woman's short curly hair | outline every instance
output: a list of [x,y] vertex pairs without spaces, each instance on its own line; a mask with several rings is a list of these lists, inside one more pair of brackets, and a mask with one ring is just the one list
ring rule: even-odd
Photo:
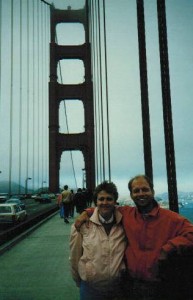
[[96,187],[93,194],[93,198],[95,205],[97,200],[98,194],[102,191],[104,191],[109,194],[113,195],[115,202],[118,198],[118,193],[116,185],[112,182],[105,181],[103,182]]

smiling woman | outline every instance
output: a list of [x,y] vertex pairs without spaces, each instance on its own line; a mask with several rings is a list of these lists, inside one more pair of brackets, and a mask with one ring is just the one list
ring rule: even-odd
[[[124,259],[123,258],[126,245],[125,235],[122,227],[121,220],[122,218],[115,206],[118,195],[117,189],[114,183],[105,181],[98,185],[94,191],[93,198],[97,206],[90,220],[89,229],[84,223],[78,233],[73,224],[72,229],[70,243],[70,259],[73,279],[80,288],[80,300],[89,300],[104,299],[108,300],[118,299],[122,299],[122,294],[121,277],[125,269]],[[111,271],[109,275],[109,267]]]

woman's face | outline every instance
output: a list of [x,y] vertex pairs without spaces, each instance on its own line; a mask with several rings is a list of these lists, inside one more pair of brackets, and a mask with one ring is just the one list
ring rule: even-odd
[[96,202],[98,209],[99,213],[102,217],[106,219],[111,217],[114,210],[114,208],[116,204],[116,200],[115,200],[113,195],[108,193],[107,192],[103,190],[104,191],[99,192],[97,198],[97,202]]

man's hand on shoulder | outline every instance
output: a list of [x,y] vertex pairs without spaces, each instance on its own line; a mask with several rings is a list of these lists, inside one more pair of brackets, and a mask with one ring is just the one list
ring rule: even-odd
[[81,213],[76,219],[74,224],[77,231],[80,231],[80,229],[83,223],[87,222],[89,221],[89,217],[86,211],[85,211]]

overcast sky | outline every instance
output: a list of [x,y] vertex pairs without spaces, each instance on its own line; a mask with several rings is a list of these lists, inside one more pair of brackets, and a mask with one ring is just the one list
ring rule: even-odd
[[[110,116],[111,176],[113,181],[117,184],[120,195],[128,194],[127,185],[129,178],[139,173],[144,173],[142,132],[138,51],[136,5],[136,0],[106,0],[106,16],[107,52],[109,110]],[[193,1],[185,0],[166,0],[169,59],[171,91],[175,148],[178,191],[193,191],[193,140],[192,136],[193,128],[192,118],[193,114],[193,37],[192,33],[193,23]],[[153,170],[156,194],[167,191],[167,183],[164,140],[162,106],[157,22],[156,0],[145,0],[145,13],[147,57],[150,115],[152,143]],[[77,102],[76,108],[74,103],[69,103],[67,107],[70,132],[76,132],[78,127],[81,132],[84,126],[83,113],[81,103]],[[73,188],[74,184],[71,171],[68,170],[67,161],[69,161],[69,154],[62,155],[61,169],[65,168],[65,175],[61,171],[61,185],[66,183]],[[65,9],[70,5],[74,10],[84,5],[84,0],[54,0],[53,2],[56,8]],[[75,167],[77,171],[77,185],[82,186],[82,169],[84,165],[81,154],[73,154]],[[78,72],[74,75],[69,64],[68,76],[63,70],[63,78],[77,80],[83,77],[81,63],[77,68]],[[57,31],[59,42],[64,38],[69,40],[73,35],[68,31],[63,31],[59,26]],[[60,132],[65,131],[62,118],[63,113],[61,107],[60,114]],[[75,31],[75,39],[81,39],[81,25]]]
[[[106,16],[108,71],[108,81],[109,93],[111,153],[112,179],[119,187],[120,193],[127,193],[127,183],[129,178],[136,174],[144,172],[141,118],[140,89],[138,51],[136,7],[136,1],[121,1],[111,0],[106,2]],[[193,74],[193,37],[191,33],[193,26],[193,1],[170,0],[166,0],[170,77],[172,105],[175,147],[177,182],[179,191],[193,191],[193,159],[192,155],[193,143],[192,135],[193,129],[192,113],[193,93],[193,86],[192,82]],[[163,126],[162,103],[159,58],[156,1],[144,1],[145,7],[146,38],[150,115],[152,142],[153,169],[155,188],[157,193],[167,191],[167,183]],[[54,1],[56,7],[61,8],[70,5],[74,8],[85,1],[62,1]]]

